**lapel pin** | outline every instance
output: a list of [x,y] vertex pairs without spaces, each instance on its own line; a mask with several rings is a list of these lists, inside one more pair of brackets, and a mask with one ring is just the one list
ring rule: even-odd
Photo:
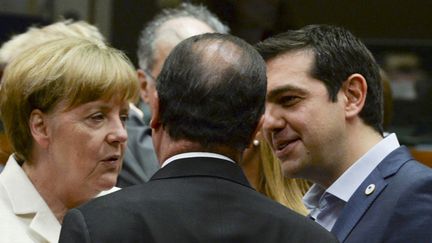
[[365,194],[369,196],[370,195],[374,192],[375,188],[375,184],[370,184],[367,188],[366,187]]

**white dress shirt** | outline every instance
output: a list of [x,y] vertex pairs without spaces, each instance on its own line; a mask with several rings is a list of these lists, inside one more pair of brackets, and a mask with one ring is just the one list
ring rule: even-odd
[[186,153],[183,153],[175,155],[171,157],[164,161],[161,167],[162,168],[168,164],[175,160],[186,158],[201,157],[216,158],[231,161],[229,162],[235,163],[233,160],[226,156],[219,154],[215,153],[203,152],[190,152]]
[[306,207],[310,212],[309,216],[329,231],[332,229],[340,213],[350,198],[357,189],[382,160],[389,154],[400,146],[396,135],[393,133],[386,137],[377,144],[346,170],[330,187],[326,189],[316,184],[312,186],[302,199]]

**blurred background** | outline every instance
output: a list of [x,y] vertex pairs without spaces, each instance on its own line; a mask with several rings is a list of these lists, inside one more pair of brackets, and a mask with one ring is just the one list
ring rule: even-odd
[[387,132],[396,132],[402,144],[408,145],[414,151],[432,151],[432,82],[430,72],[432,68],[432,1],[420,0],[401,1],[387,0],[275,0],[213,0],[191,1],[169,0],[0,0],[0,43],[6,41],[14,34],[23,32],[30,26],[35,25],[42,26],[61,19],[84,20],[97,26],[113,46],[126,52],[126,53],[136,65],[136,49],[139,32],[148,21],[163,8],[176,6],[182,2],[200,3],[205,5],[232,29],[231,33],[240,37],[252,44],[274,34],[293,28],[299,28],[308,24],[332,24],[346,27],[365,42],[375,56],[386,74],[385,82],[386,90],[385,124]]

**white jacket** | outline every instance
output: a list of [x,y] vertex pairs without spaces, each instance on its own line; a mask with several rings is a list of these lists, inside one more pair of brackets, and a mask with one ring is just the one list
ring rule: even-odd
[[[4,169],[0,174],[0,243],[25,243],[41,242],[58,243],[61,226],[59,222],[15,159],[11,154]],[[99,196],[118,190],[118,188],[114,188],[108,191],[102,192]]]

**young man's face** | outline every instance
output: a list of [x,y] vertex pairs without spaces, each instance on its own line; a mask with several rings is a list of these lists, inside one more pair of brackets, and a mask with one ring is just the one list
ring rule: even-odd
[[269,142],[276,156],[280,159],[285,177],[299,177],[309,179],[313,181],[321,181],[336,171],[337,164],[342,158],[339,152],[343,151],[345,118],[344,107],[344,99],[340,91],[336,102],[331,101],[324,83],[311,77],[310,72],[314,59],[313,51],[301,50],[280,55],[267,61],[267,74],[268,78],[266,110],[264,124],[264,135]]

